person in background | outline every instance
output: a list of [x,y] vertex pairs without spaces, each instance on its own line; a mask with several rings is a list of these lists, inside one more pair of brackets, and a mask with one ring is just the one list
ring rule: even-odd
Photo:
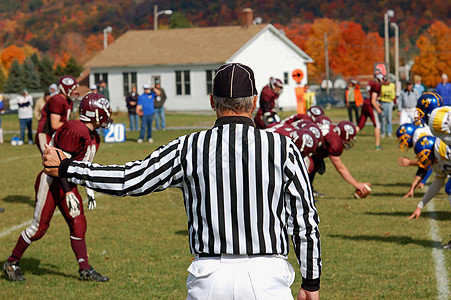
[[346,90],[345,95],[346,106],[348,110],[349,121],[354,124],[353,120],[352,113],[354,111],[356,119],[356,126],[359,121],[359,108],[363,103],[363,98],[361,93],[359,84],[354,80],[350,80],[348,84],[348,86]]
[[400,118],[400,125],[408,123],[414,123],[415,119],[415,114],[417,101],[420,96],[417,91],[413,89],[413,84],[410,80],[406,82],[406,87],[401,93],[398,104],[398,114]]
[[126,100],[126,104],[127,106],[130,125],[130,130],[133,131],[137,131],[138,129],[138,125],[139,117],[137,114],[137,108],[138,98],[139,96],[137,92],[137,88],[135,84],[134,85],[133,83],[131,92],[127,95]]
[[306,84],[304,87],[304,97],[306,106],[305,108],[307,111],[310,107],[315,106],[316,106],[316,96],[315,92],[309,90],[309,85]]
[[58,87],[56,83],[52,83],[49,87],[49,91],[50,97],[52,97],[59,93]]
[[93,93],[98,93],[98,88],[96,84],[92,84],[90,87],[90,91]]
[[101,80],[99,84],[99,88],[98,92],[99,92],[104,95],[107,99],[110,99],[109,94],[109,92],[106,81],[105,80]]
[[158,90],[160,93],[160,95],[156,96],[154,104],[155,110],[155,115],[156,129],[159,130],[160,128],[160,120],[161,122],[161,129],[165,130],[165,111],[164,104],[167,98],[164,89],[162,89],[160,83],[156,83],[154,91]]
[[263,129],[267,128],[269,124],[273,123],[275,118],[274,118],[277,114],[278,106],[277,101],[279,97],[283,90],[283,84],[281,80],[276,78],[271,77],[269,83],[265,86],[263,88],[260,95],[259,104],[259,108],[254,118],[254,122],[257,129]]
[[147,140],[149,143],[153,143],[152,134],[152,128],[153,118],[155,113],[154,104],[155,98],[160,94],[159,90],[155,90],[151,89],[150,85],[144,84],[143,88],[145,92],[139,96],[137,106],[138,115],[142,116],[141,117],[141,126],[140,135],[137,141],[138,143],[142,143],[146,132],[147,127]]
[[23,145],[24,143],[25,132],[25,128],[27,128],[28,138],[28,144],[33,144],[32,128],[33,108],[33,100],[32,96],[28,94],[28,90],[24,89],[22,95],[17,98],[17,102],[19,107],[18,110],[18,116],[20,124],[20,137],[18,145]]
[[428,89],[422,82],[422,79],[420,75],[414,75],[414,90],[416,90],[419,95],[420,96],[429,90]]
[[448,77],[445,73],[441,75],[442,82],[438,84],[436,88],[436,92],[441,96],[443,100],[444,106],[450,106],[451,104],[451,85],[448,81]]
[[369,82],[367,87],[369,95],[369,99],[365,99],[362,108],[361,115],[358,126],[356,127],[357,133],[365,126],[366,118],[370,117],[374,125],[375,146],[375,150],[378,151],[382,150],[380,143],[381,131],[381,125],[379,119],[379,117],[382,113],[381,107],[378,99],[381,89],[381,83],[384,79],[384,75],[380,73],[374,74],[374,79]]
[[44,94],[44,96],[38,99],[35,104],[34,109],[34,115],[35,119],[39,122],[39,121],[42,116],[42,110],[46,103],[50,98],[50,91],[45,91]]
[[382,84],[379,98],[381,105],[382,110],[382,114],[379,115],[380,119],[381,127],[381,137],[385,137],[386,134],[390,138],[392,135],[392,114],[393,110],[394,102],[396,98],[396,88],[394,83],[390,82],[388,76],[385,76]]

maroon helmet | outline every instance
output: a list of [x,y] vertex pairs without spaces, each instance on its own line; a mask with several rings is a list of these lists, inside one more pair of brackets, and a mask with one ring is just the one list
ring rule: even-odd
[[331,122],[330,118],[324,115],[320,115],[322,116],[318,116],[315,121],[317,124],[321,126],[321,125],[325,125],[330,126],[332,122]]
[[265,130],[265,131],[277,133],[291,138],[291,133],[296,130],[295,129],[295,128],[289,124],[279,123],[276,124],[266,129]]
[[281,122],[290,124],[296,122],[300,120],[309,120],[311,121],[310,117],[305,114],[294,114],[282,120]]
[[74,93],[79,86],[77,80],[73,77],[69,75],[64,75],[59,79],[57,84],[60,92],[68,98],[72,100],[74,100],[78,97],[78,93]]
[[[270,82],[270,86],[271,90],[277,94],[280,94],[282,92],[283,88],[283,83],[280,79],[274,78],[271,77]],[[279,88],[278,92],[277,90],[276,92],[275,88]]]
[[312,120],[316,122],[316,119],[317,117],[325,115],[324,111],[321,107],[317,106],[312,106],[307,110],[307,114]]
[[318,146],[318,141],[312,131],[304,127],[305,128],[298,129],[292,132],[292,137],[293,141],[300,151],[302,155],[303,156],[312,155]]
[[354,146],[354,140],[357,133],[355,125],[349,121],[341,121],[334,129],[334,130],[341,138],[345,147],[347,150]]
[[307,125],[303,127],[306,128],[311,131],[314,135],[318,142],[318,146],[321,146],[323,142],[324,138],[324,137],[320,128],[318,125],[312,122],[308,123],[307,124]]
[[111,118],[112,113],[108,99],[102,94],[98,93],[89,93],[84,96],[79,106],[79,118],[81,121],[88,122],[94,121],[99,126],[105,128],[109,127],[113,121]]

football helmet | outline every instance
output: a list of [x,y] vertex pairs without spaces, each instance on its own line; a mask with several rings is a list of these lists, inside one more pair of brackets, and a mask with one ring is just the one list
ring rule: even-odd
[[296,122],[300,120],[307,120],[311,121],[310,117],[305,114],[294,114],[282,120],[283,124],[284,123],[290,124]]
[[291,136],[293,140],[293,141],[300,151],[302,155],[303,156],[312,155],[318,146],[318,141],[315,137],[312,131],[304,127],[305,128],[298,129],[292,132]]
[[277,123],[281,122],[280,121],[280,118],[276,112],[270,111],[272,112],[268,112],[264,113],[263,117],[263,121],[266,127],[270,126],[270,124]]
[[81,121],[88,122],[94,121],[99,127],[108,128],[114,120],[111,119],[112,111],[108,99],[103,95],[99,93],[89,93],[84,96],[79,106],[79,118]]
[[414,133],[417,128],[418,127],[413,124],[407,123],[402,125],[397,129],[396,133],[398,144],[399,149],[403,151],[407,151],[408,149],[413,147],[413,137]]
[[289,124],[281,123],[273,123],[275,124],[265,129],[265,131],[277,133],[291,138],[291,134],[295,129],[294,127]]
[[269,85],[270,85],[271,90],[276,91],[275,88],[279,88],[280,90],[275,94],[280,94],[283,88],[283,83],[280,79],[274,78],[271,77]]
[[357,133],[355,125],[349,121],[340,121],[337,126],[335,126],[333,130],[339,135],[342,140],[345,149],[348,150],[354,146],[354,140]]
[[315,121],[317,124],[321,126],[321,125],[325,125],[330,126],[332,122],[331,122],[330,118],[324,115],[320,115],[322,116],[318,116]]
[[414,150],[418,159],[418,166],[422,168],[426,169],[430,166],[431,166],[435,157],[434,151],[434,147],[436,139],[436,137],[430,136],[423,136],[417,141],[414,147]]
[[316,118],[320,116],[325,115],[324,111],[321,107],[317,106],[312,106],[307,110],[307,114],[312,120],[312,121],[316,122]]
[[415,116],[416,120],[415,125],[420,125],[421,124],[421,120],[423,120],[425,124],[428,124],[429,115],[434,109],[438,107],[443,106],[443,101],[441,97],[441,96],[436,93],[430,92],[428,92],[422,95],[421,95],[417,101],[417,113]]
[[77,80],[73,77],[69,75],[63,75],[58,81],[57,85],[60,92],[61,93],[67,97],[72,100],[74,100],[80,95],[76,91],[79,86]]
[[311,131],[317,140],[318,142],[318,146],[320,146],[323,144],[324,138],[324,137],[321,130],[318,125],[312,122],[308,123],[307,124],[304,128],[305,128]]

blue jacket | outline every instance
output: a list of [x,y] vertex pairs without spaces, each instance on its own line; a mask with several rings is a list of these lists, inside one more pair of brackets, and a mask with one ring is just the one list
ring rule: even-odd
[[143,115],[151,115],[155,113],[154,108],[154,102],[156,95],[153,91],[152,93],[148,94],[143,93],[143,94],[139,96],[137,105],[141,106],[142,107]]
[[443,83],[439,83],[436,88],[436,91],[442,98],[445,106],[447,106],[451,105],[451,85],[448,81],[445,85]]

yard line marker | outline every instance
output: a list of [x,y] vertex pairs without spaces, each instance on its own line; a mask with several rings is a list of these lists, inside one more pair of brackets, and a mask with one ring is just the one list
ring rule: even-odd
[[41,157],[41,155],[39,154],[35,154],[33,155],[23,156],[19,156],[11,157],[4,159],[0,160],[0,162],[8,162],[16,160],[31,158]]
[[[435,263],[435,275],[437,283],[437,288],[438,292],[437,299],[449,299],[450,295],[448,280],[448,276],[447,271],[445,265],[445,258],[442,249],[438,249],[437,247],[433,247],[432,251],[432,255]],[[433,241],[437,241],[441,240],[437,224],[436,220],[436,215],[433,201],[431,201],[428,206],[428,212],[430,212],[431,216],[429,220],[430,230],[429,234]]]

